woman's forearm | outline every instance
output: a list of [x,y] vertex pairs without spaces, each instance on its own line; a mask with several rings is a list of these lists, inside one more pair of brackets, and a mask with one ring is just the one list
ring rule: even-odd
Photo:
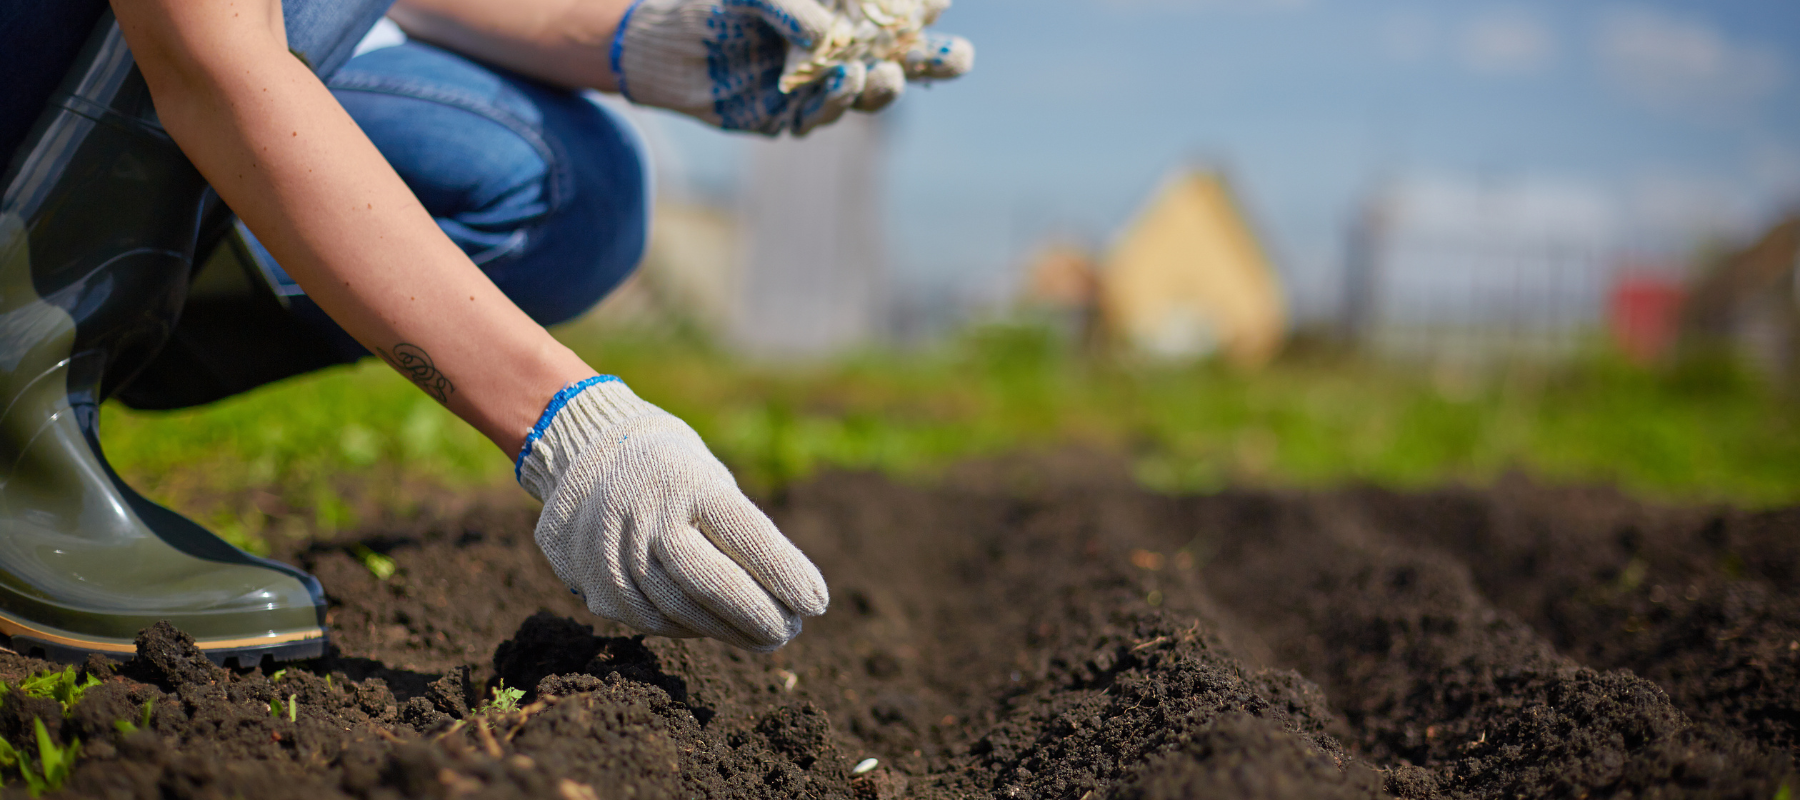
[[452,243],[323,84],[288,51],[280,30],[280,3],[250,0],[114,0],[117,17],[150,86],[163,125],[217,191],[317,304],[348,332],[513,456],[550,396],[561,386],[595,372],[523,313]]
[[388,14],[411,36],[436,43],[534,78],[566,87],[617,91],[617,86],[610,60],[610,47],[618,24],[631,0],[414,0],[399,0]]

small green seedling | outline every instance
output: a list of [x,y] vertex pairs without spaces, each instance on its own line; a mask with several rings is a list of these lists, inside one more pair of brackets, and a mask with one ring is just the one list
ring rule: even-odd
[[278,697],[270,701],[270,716],[277,718],[285,714],[290,722],[297,722],[297,694],[290,694],[285,703]]
[[72,738],[68,745],[59,747],[52,741],[42,719],[33,719],[39,754],[39,768],[35,772],[28,761],[9,743],[0,740],[0,765],[16,765],[27,782],[29,793],[35,798],[46,791],[59,790],[71,774],[80,749],[80,740]]
[[491,692],[491,698],[478,711],[485,712],[489,711],[508,712],[517,710],[519,701],[525,696],[525,691],[517,688],[507,688],[503,679],[499,683]]
[[123,719],[114,721],[115,728],[123,735],[128,735],[139,730],[148,730],[151,726],[154,697],[146,699],[140,708],[140,717],[138,721]]
[[273,673],[270,677],[270,682],[279,682],[284,678],[287,671],[287,668],[282,668]]
[[47,671],[28,677],[21,681],[18,688],[28,696],[54,698],[61,704],[65,716],[71,712],[73,706],[80,700],[87,690],[100,684],[100,680],[94,675],[87,675],[85,681],[77,679],[76,671],[73,666],[69,666],[60,671]]
[[20,760],[20,756],[17,750],[4,738],[0,738],[0,768],[10,768],[19,764]]
[[395,561],[390,557],[376,552],[365,545],[359,544],[353,548],[353,554],[357,559],[373,576],[382,581],[386,581],[396,572],[397,566]]

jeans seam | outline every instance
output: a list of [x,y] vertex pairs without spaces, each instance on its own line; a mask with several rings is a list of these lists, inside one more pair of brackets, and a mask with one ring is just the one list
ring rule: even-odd
[[517,115],[502,107],[485,101],[477,93],[428,86],[416,81],[379,77],[365,77],[340,71],[328,84],[331,90],[390,95],[437,103],[471,112],[500,124],[528,143],[545,162],[549,181],[549,199],[545,216],[561,210],[568,195],[569,169],[560,147],[544,137]]
[[[534,238],[525,229],[516,230],[504,241],[482,251],[468,255],[470,260],[478,266],[484,266],[508,256],[520,253],[525,249],[527,243]],[[529,226],[532,231],[542,226],[535,223]]]

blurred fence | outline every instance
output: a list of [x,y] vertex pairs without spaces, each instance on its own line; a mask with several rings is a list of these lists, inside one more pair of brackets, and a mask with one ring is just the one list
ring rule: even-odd
[[[1620,288],[1634,280],[1662,280],[1669,268],[1620,261],[1604,217],[1581,205],[1530,187],[1455,191],[1427,187],[1396,189],[1377,194],[1365,206],[1349,231],[1339,335],[1370,353],[1382,358],[1480,364],[1505,361],[1552,361],[1573,357],[1601,340],[1615,323]],[[1640,323],[1656,330],[1639,338],[1651,342],[1674,323],[1675,305],[1650,309],[1658,317]]]
[[1551,360],[1572,356],[1606,329],[1609,291],[1616,271],[1605,255],[1577,246],[1515,244],[1487,241],[1423,241],[1372,255],[1369,298],[1352,330],[1361,345],[1384,357],[1480,362],[1498,360]]

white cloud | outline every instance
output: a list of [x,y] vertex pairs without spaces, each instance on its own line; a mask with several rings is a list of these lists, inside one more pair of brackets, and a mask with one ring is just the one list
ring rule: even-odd
[[1635,100],[1657,110],[1706,114],[1740,112],[1773,93],[1785,82],[1787,67],[1781,53],[1774,48],[1745,41],[1731,41],[1710,25],[1641,7],[1618,9],[1602,17],[1596,48],[1603,76],[1610,84]]
[[1555,59],[1556,44],[1554,34],[1539,18],[1522,11],[1504,11],[1475,19],[1466,27],[1461,38],[1459,55],[1465,66],[1477,73],[1488,75],[1522,75],[1540,72],[1551,65]]

